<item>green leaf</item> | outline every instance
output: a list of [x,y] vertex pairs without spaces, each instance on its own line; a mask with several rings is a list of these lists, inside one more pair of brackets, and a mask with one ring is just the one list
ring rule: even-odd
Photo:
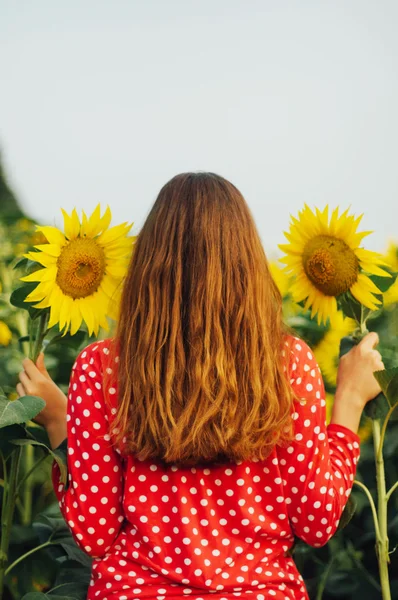
[[62,345],[70,347],[76,350],[79,348],[87,336],[87,332],[81,329],[72,336],[69,332],[63,336],[61,333],[56,335],[50,339],[46,345],[46,348],[53,345]]
[[44,448],[47,453],[56,461],[59,467],[61,476],[60,478],[61,482],[65,485],[67,480],[67,469],[66,464],[60,455],[44,444],[35,440],[29,439],[15,439],[10,442],[18,446],[27,446],[32,445]]
[[354,515],[357,508],[357,503],[355,499],[351,494],[349,497],[343,512],[341,516],[337,530],[340,530],[346,527],[351,520]]
[[43,543],[51,538],[51,542],[60,546],[65,552],[69,559],[76,561],[82,565],[88,567],[92,565],[92,558],[80,549],[75,542],[69,529],[62,517],[49,517],[44,514],[40,515],[40,520],[34,522],[33,527],[37,532],[41,543]]
[[62,542],[57,542],[63,549],[71,560],[74,560],[86,566],[90,566],[92,562],[91,557],[81,550],[74,541],[72,537],[69,538]]
[[29,282],[13,291],[10,297],[10,303],[14,306],[28,311],[31,318],[34,319],[38,318],[44,311],[48,311],[50,309],[38,309],[34,308],[30,302],[24,302],[29,293],[33,291],[37,286],[39,282]]
[[79,598],[74,595],[72,596],[62,596],[55,594],[45,594],[41,592],[29,592],[29,593],[23,596],[22,600],[79,600]]
[[16,400],[12,401],[0,396],[0,429],[11,425],[25,423],[33,418],[42,411],[45,406],[44,400],[35,396],[24,396]]
[[[54,592],[60,594],[73,594],[79,598],[79,600],[85,600],[87,596],[87,592],[91,576],[90,565],[84,565],[71,559],[63,560],[53,585]],[[52,593],[50,589],[50,594]]]
[[13,268],[14,270],[19,268],[26,267],[28,263],[28,259],[24,257],[25,258],[22,258],[15,264]]
[[370,418],[375,419],[384,420],[387,414],[390,407],[386,397],[381,393],[375,398],[367,403],[364,409],[364,414]]
[[390,406],[394,405],[398,400],[398,367],[390,369],[375,372],[374,375],[383,391],[384,394],[389,402]]
[[382,277],[374,275],[370,275],[369,277],[382,293],[386,293],[395,282],[397,278],[398,274],[394,272],[390,272],[391,276],[392,277]]
[[14,424],[3,428],[1,432],[0,439],[0,449],[6,459],[10,452],[15,451],[15,445],[11,443],[13,439],[24,439],[27,434],[26,430],[23,426]]
[[27,309],[30,303],[25,302],[26,297],[37,287],[38,283],[34,282],[28,282],[13,291],[10,297],[10,303],[14,306],[18,308]]
[[361,304],[348,292],[338,297],[337,301],[340,308],[346,316],[355,320],[358,324],[365,323],[368,318],[373,311],[365,307]]

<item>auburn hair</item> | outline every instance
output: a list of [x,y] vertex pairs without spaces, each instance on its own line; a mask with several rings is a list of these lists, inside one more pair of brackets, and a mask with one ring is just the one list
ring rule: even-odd
[[124,450],[141,460],[158,459],[164,462],[184,465],[265,459],[274,446],[292,440],[292,423],[291,412],[293,393],[284,373],[282,307],[281,296],[271,276],[265,254],[252,216],[244,198],[235,186],[215,173],[180,173],[169,181],[161,190],[137,238],[124,284],[114,347],[119,355],[118,370],[119,403],[114,422],[117,443],[123,441]]

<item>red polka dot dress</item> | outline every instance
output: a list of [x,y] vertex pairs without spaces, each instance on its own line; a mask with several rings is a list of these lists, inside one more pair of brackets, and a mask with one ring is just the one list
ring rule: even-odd
[[[325,425],[325,407],[324,388],[318,367],[308,346],[297,338],[287,338],[283,351],[289,365],[291,383],[299,399],[293,406],[295,440],[285,448],[276,447],[266,460],[212,467],[183,468],[167,467],[156,461],[139,461],[132,456],[124,457],[111,445],[111,424],[117,401],[117,359],[111,364],[109,348],[111,340],[96,342],[80,353],[73,367],[68,398],[68,463],[69,479],[67,489],[60,483],[58,465],[53,466],[53,482],[62,513],[78,545],[94,559],[88,600],[130,600],[148,598],[172,600],[186,596],[199,600],[211,596],[217,600],[250,596],[258,600],[307,600],[308,596],[302,579],[289,553],[296,535],[312,546],[323,546],[335,532],[352,487],[359,451],[359,437],[344,426]],[[102,375],[106,370],[115,380],[108,393],[114,400],[113,408],[103,401]]]

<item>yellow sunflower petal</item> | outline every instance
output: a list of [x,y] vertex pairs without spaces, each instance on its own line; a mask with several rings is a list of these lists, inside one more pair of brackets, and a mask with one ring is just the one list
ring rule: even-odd
[[71,335],[74,335],[79,329],[82,322],[82,316],[80,311],[79,304],[75,299],[72,303],[71,307],[70,318],[70,324],[71,322],[70,331]]
[[387,277],[391,278],[393,276],[387,271],[386,271],[372,263],[361,262],[361,266],[364,271],[370,274],[376,275],[382,277]]
[[112,298],[115,294],[117,289],[120,285],[120,280],[117,280],[107,275],[102,279],[100,286],[100,289],[110,298]]
[[89,303],[84,301],[84,299],[79,299],[78,302],[80,311],[88,329],[89,335],[92,335],[93,333],[97,334],[99,330],[95,331],[95,320],[94,313],[95,307],[91,306]]
[[377,304],[381,304],[381,301],[374,297],[372,293],[362,287],[360,282],[358,282],[352,286],[350,290],[352,295],[362,304],[366,307],[372,310],[377,310],[378,308]]
[[29,252],[23,255],[23,256],[34,262],[37,262],[46,267],[53,265],[56,263],[56,257],[48,255],[43,252]]
[[80,224],[77,212],[74,207],[70,217],[64,209],[61,209],[64,217],[64,224],[65,236],[70,240],[76,239],[80,232]]
[[70,296],[64,295],[60,309],[59,322],[59,327],[61,331],[64,327],[68,327],[70,322],[73,300]]
[[40,251],[53,257],[57,257],[61,254],[61,249],[59,245],[55,244],[40,244],[33,247]]
[[60,230],[55,227],[51,226],[36,226],[36,230],[42,232],[43,234],[50,244],[55,244],[61,246],[63,246],[66,242],[65,236]]
[[45,282],[40,282],[36,287],[25,299],[25,301],[30,302],[35,302],[40,301],[51,292],[53,285],[53,281],[47,281]]
[[81,233],[82,235],[86,235],[90,237],[95,237],[101,232],[108,228],[112,218],[111,212],[109,206],[107,206],[104,214],[101,218],[100,213],[100,204],[98,204],[89,219],[83,211],[83,219]]
[[134,223],[129,224],[127,223],[122,223],[106,230],[97,238],[99,243],[104,246],[120,237],[125,237],[130,230]]
[[21,278],[20,277],[21,281],[31,282],[42,281],[55,281],[57,272],[56,266],[51,266],[46,268],[38,270],[28,275]]
[[59,322],[59,318],[62,298],[58,298],[60,299],[57,301],[52,301],[51,305],[50,306],[50,316],[48,324],[48,328],[50,328],[57,324]]
[[372,280],[366,275],[362,273],[358,274],[358,279],[357,283],[361,284],[361,285],[364,289],[368,290],[373,293],[381,295],[382,293]]
[[126,271],[125,267],[112,264],[106,266],[106,272],[114,277],[119,279],[125,276]]
[[98,204],[91,215],[88,219],[84,211],[82,212],[82,216],[81,235],[85,236],[93,237],[98,234],[100,230],[99,226],[100,220],[100,204]]
[[51,306],[50,296],[47,296],[38,303],[33,305],[35,309],[36,308],[41,309],[47,308]]

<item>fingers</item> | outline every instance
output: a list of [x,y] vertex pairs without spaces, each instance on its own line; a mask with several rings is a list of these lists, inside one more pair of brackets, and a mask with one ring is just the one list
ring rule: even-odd
[[40,373],[39,369],[36,366],[32,360],[28,358],[25,358],[22,362],[23,368],[24,366],[25,371],[31,380],[33,380],[37,378]]
[[358,347],[364,350],[371,350],[377,346],[379,342],[379,337],[377,333],[375,332],[371,332],[364,337],[358,345]]
[[375,370],[384,370],[385,368],[381,354],[377,351],[372,351],[372,356]]
[[47,371],[44,360],[44,354],[45,353],[41,352],[38,357],[36,361],[36,366],[37,368],[45,377],[50,378],[50,377]]
[[26,396],[27,394],[22,384],[20,383],[18,383],[16,387],[16,391],[17,391],[19,397]]
[[19,373],[19,379],[26,393],[28,393],[32,383],[25,371],[23,371]]

